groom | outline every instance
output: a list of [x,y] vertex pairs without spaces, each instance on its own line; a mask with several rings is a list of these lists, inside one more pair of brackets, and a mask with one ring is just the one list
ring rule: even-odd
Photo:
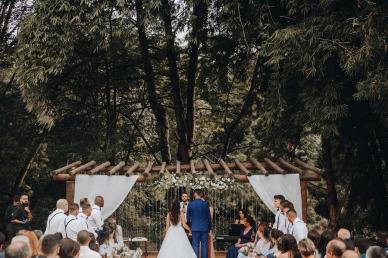
[[187,209],[187,224],[191,227],[192,235],[192,240],[193,248],[198,258],[199,256],[199,249],[201,243],[201,248],[202,258],[208,258],[208,235],[211,228],[211,219],[210,210],[207,202],[202,199],[203,195],[201,190],[198,189],[194,191],[194,200],[189,203]]

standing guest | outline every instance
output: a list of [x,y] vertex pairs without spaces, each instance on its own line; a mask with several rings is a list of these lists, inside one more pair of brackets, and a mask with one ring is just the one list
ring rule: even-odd
[[379,246],[370,246],[366,252],[366,258],[386,258],[387,256],[386,252],[385,252],[384,248],[383,248]]
[[360,258],[360,256],[357,252],[350,250],[346,250],[343,254],[341,258]]
[[341,258],[346,249],[346,246],[344,242],[340,239],[333,239],[327,244],[326,251],[326,257],[329,258]]
[[58,238],[54,235],[50,234],[51,235],[45,235],[42,240],[41,243],[41,253],[47,258],[57,258],[58,256],[59,251],[60,247],[59,246],[59,242]]
[[79,204],[79,212],[82,212],[82,207],[87,204],[91,204],[91,202],[88,198],[84,197],[86,198],[81,198]]
[[11,224],[13,236],[20,230],[29,230],[31,229],[30,224],[31,219],[32,221],[32,214],[29,207],[29,199],[27,194],[23,194],[20,196],[20,200],[19,204],[11,215]]
[[6,258],[31,258],[31,252],[29,248],[28,244],[27,244],[23,242],[15,242],[6,248],[5,255]]
[[349,230],[344,228],[340,228],[337,233],[337,237],[340,239],[344,240],[349,239],[351,238],[351,234]]
[[285,197],[282,195],[275,195],[274,198],[274,205],[277,211],[275,216],[275,220],[272,228],[278,229],[284,233],[286,233],[285,223],[287,219],[285,215],[282,213],[281,208],[281,202],[285,200]]
[[79,211],[79,205],[75,203],[69,206],[69,214],[66,218],[64,222],[60,227],[59,231],[62,235],[63,238],[69,238],[73,240],[74,241],[76,241],[78,232],[82,230],[87,230],[85,223],[81,223],[83,222],[77,219],[77,218]]
[[62,225],[67,216],[64,214],[68,212],[68,203],[66,199],[59,199],[56,203],[56,210],[48,216],[45,233],[44,232],[45,235],[49,234],[53,234],[59,231],[60,225]]
[[78,243],[80,244],[80,253],[79,258],[100,258],[101,256],[98,252],[94,251],[89,248],[89,245],[91,241],[90,233],[87,231],[83,230],[79,232],[77,236]]
[[93,227],[90,223],[90,221],[89,219],[92,213],[92,208],[90,204],[85,204],[82,208],[82,212],[79,213],[77,217],[78,220],[82,223],[85,228],[86,226],[87,231],[93,234],[95,238],[97,237],[97,233],[95,231]]
[[90,224],[96,232],[101,230],[104,223],[103,222],[101,210],[104,206],[104,198],[101,196],[96,196],[95,199],[94,204],[92,207],[92,211],[90,216],[88,219],[90,223]]
[[287,213],[290,209],[294,209],[294,205],[289,201],[287,200],[283,200],[285,201],[281,201],[280,207],[282,215],[286,218],[284,221],[284,226],[283,226],[286,230],[284,231],[287,231],[282,233],[287,234],[291,234],[291,232],[289,232],[289,228],[290,228],[289,224],[290,224],[289,220],[287,218]]
[[5,253],[3,252],[5,251],[6,237],[1,231],[0,233],[0,258],[4,258]]
[[316,248],[314,244],[310,239],[306,238],[303,239],[298,242],[298,249],[302,257],[303,258],[315,258]]
[[297,243],[294,237],[290,234],[285,234],[278,239],[277,243],[278,253],[275,258],[299,258],[301,257],[298,249]]
[[[80,248],[79,244],[75,241],[71,239],[67,238],[63,238],[59,243],[60,248],[59,251],[59,257],[62,258],[78,258],[79,256]],[[78,208],[79,210],[79,206],[77,206]]]
[[16,195],[12,197],[13,202],[12,205],[8,206],[5,212],[4,218],[4,222],[5,226],[7,239],[10,240],[16,233],[17,232],[13,232],[13,227],[11,222],[12,218],[12,214],[16,211],[19,206],[20,202],[20,196]]
[[228,248],[227,254],[226,258],[235,258],[237,257],[239,252],[238,252],[240,248],[248,245],[248,243],[253,243],[255,238],[255,230],[254,228],[255,222],[251,216],[248,216],[248,217],[244,219],[244,227],[236,244],[235,245]]
[[25,230],[21,231],[21,236],[23,236],[27,237],[29,241],[29,245],[32,253],[32,256],[35,257],[39,255],[39,241],[37,237],[33,231],[32,231]]
[[323,232],[321,234],[318,246],[318,251],[321,255],[321,257],[324,257],[326,252],[326,247],[329,242],[333,239],[335,238],[335,234],[331,231],[327,230]]
[[293,209],[289,209],[287,213],[287,216],[290,223],[289,233],[291,233],[295,238],[297,242],[301,241],[302,239],[307,238],[308,230],[306,225],[302,220],[297,217],[297,212]]

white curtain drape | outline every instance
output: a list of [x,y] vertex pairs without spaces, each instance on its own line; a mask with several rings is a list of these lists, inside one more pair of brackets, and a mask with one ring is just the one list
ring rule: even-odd
[[74,202],[79,203],[80,199],[87,197],[93,202],[95,197],[99,195],[104,197],[105,204],[102,210],[102,216],[104,220],[110,216],[120,205],[125,199],[128,194],[131,190],[135,183],[139,175],[126,176],[122,176],[92,175],[76,175],[75,186]]
[[282,175],[271,175],[267,176],[263,175],[256,175],[248,177],[250,183],[258,195],[267,207],[274,213],[277,213],[273,203],[273,199],[274,195],[280,194],[285,196],[285,198],[293,203],[299,218],[303,218],[302,209],[302,204],[300,184],[300,179],[299,174],[292,174]]

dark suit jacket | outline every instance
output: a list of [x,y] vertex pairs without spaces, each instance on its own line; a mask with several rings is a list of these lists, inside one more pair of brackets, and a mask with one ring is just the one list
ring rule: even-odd
[[186,220],[188,225],[190,226],[192,231],[209,231],[211,228],[211,219],[210,210],[207,202],[204,201],[199,199],[196,199],[196,200],[189,202],[187,210],[187,216]]

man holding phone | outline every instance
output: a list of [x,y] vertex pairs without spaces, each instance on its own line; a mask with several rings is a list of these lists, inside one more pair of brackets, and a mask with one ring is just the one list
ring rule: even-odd
[[14,235],[19,231],[24,229],[27,230],[31,230],[30,223],[32,219],[32,214],[29,207],[29,202],[28,195],[23,193],[20,197],[20,203],[18,207],[16,209],[11,215],[11,222],[12,230]]

